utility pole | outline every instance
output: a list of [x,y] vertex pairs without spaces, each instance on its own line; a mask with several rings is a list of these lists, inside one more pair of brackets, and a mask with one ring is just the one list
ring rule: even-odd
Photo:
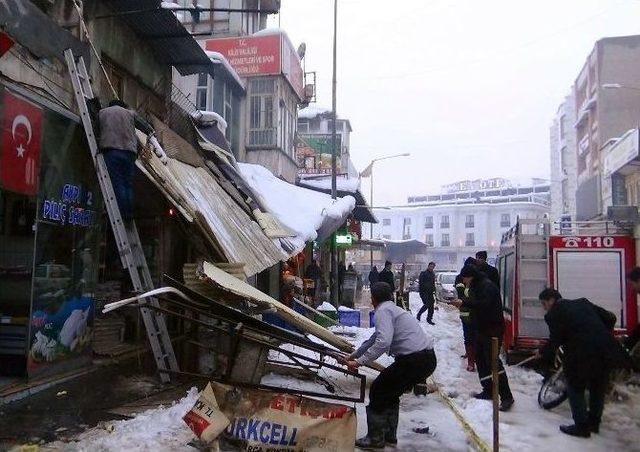
[[[337,0],[334,0],[334,17],[333,50],[333,65],[332,88],[332,160],[331,195],[333,200],[337,199],[337,149],[336,124],[337,120],[336,107],[336,82],[337,74],[336,70],[337,60]],[[331,237],[331,258],[330,297],[331,301],[337,308],[339,305],[339,293],[337,245],[336,240],[336,233],[334,232]]]

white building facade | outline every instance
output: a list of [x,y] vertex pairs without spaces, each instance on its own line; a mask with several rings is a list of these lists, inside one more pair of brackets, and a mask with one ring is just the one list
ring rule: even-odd
[[551,197],[550,216],[553,221],[558,221],[563,215],[568,216],[572,219],[576,218],[577,163],[577,148],[575,122],[575,97],[570,93],[559,107],[550,129],[550,163],[551,185]]
[[379,223],[373,226],[373,239],[398,240],[418,240],[427,244],[427,252],[424,256],[425,263],[433,260],[440,270],[458,270],[467,257],[475,255],[476,251],[487,250],[490,260],[494,260],[498,253],[502,234],[515,224],[518,218],[541,218],[549,214],[550,185],[548,181],[537,179],[527,184],[520,184],[504,179],[493,179],[482,181],[464,181],[444,187],[440,195],[418,196],[410,197],[408,206],[375,210]]

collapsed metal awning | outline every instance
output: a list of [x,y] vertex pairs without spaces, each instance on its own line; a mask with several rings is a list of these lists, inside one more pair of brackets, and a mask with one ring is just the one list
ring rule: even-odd
[[216,66],[209,58],[194,38],[180,22],[171,10],[161,8],[161,0],[104,0],[104,3],[117,13],[118,17],[130,26],[140,39],[146,41],[161,62],[174,66],[183,75],[206,72],[213,74]]

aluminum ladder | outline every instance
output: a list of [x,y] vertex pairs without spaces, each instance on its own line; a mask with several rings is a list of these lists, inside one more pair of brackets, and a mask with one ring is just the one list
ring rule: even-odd
[[[123,267],[128,271],[135,292],[140,293],[153,289],[153,283],[140,240],[138,230],[133,220],[127,222],[123,221],[103,155],[99,150],[86,100],[94,98],[92,89],[83,57],[76,58],[69,48],[64,53],[81,119],[89,146],[103,197]],[[142,305],[140,309],[151,347],[160,374],[161,382],[170,382],[170,373],[162,370],[179,371],[179,369],[163,314]],[[160,306],[157,298],[150,298],[147,302],[141,301],[139,303],[148,303],[155,308]]]

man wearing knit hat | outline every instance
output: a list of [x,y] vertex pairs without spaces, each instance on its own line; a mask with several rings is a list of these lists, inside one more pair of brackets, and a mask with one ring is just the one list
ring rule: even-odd
[[[483,390],[474,396],[479,399],[492,400],[492,387],[491,374],[492,362],[491,358],[492,338],[497,336],[500,346],[504,330],[504,322],[501,297],[498,287],[473,265],[465,265],[461,271],[460,275],[465,286],[469,288],[469,296],[463,301],[458,299],[452,302],[454,306],[467,308],[471,311],[476,329],[475,345],[476,363],[482,389]],[[514,403],[506,372],[500,359],[498,357],[499,377],[498,383],[501,402],[500,411],[508,411]]]

